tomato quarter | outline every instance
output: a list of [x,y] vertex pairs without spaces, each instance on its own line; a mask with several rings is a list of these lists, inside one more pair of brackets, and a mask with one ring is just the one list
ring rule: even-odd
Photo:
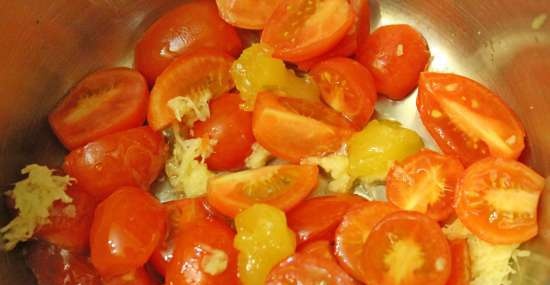
[[226,22],[234,26],[246,29],[261,30],[265,25],[267,21],[281,1],[282,0],[216,0],[220,15]]
[[90,74],[74,86],[68,94],[49,115],[48,119],[52,129],[59,139],[67,149],[74,149],[108,134],[140,126],[144,123],[149,95],[148,88],[144,78],[139,72],[126,68],[114,68],[100,70]]
[[537,211],[539,199],[544,186],[544,178],[528,167],[518,162],[512,160],[499,158],[487,158],[473,164],[467,169],[458,186],[457,193],[456,212],[461,222],[473,233],[481,239],[494,244],[508,244],[525,242],[535,236],[538,230],[537,219]]
[[449,240],[449,242],[451,253],[451,273],[446,285],[466,285],[470,284],[471,276],[470,267],[471,263],[468,244],[466,239],[456,239],[454,240]]
[[242,211],[256,203],[265,203],[285,211],[289,210],[303,200],[314,189],[317,184],[318,178],[318,168],[315,166],[301,165],[280,165],[276,166],[268,166],[257,169],[238,172],[229,174],[214,178],[209,181],[207,197],[209,203],[218,211],[230,217],[233,217]]
[[459,157],[465,165],[469,165],[478,160],[488,156],[494,156],[515,159],[519,156],[524,148],[525,133],[522,125],[512,110],[495,94],[480,84],[468,78],[452,74],[426,72],[421,75],[419,85],[419,95],[417,99],[417,105],[422,121],[443,152]]
[[422,150],[421,152],[409,157],[401,162],[396,162],[389,172],[387,177],[386,184],[387,197],[390,202],[403,210],[416,211],[427,215],[431,218],[437,221],[444,221],[454,211],[453,207],[456,185],[464,170],[463,166],[458,159],[449,156],[441,155],[429,150]]

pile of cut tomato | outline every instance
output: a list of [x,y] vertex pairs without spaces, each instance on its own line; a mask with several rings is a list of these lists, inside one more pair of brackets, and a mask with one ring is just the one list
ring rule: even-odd
[[[38,229],[27,249],[27,260],[40,284],[182,284],[245,285],[281,284],[454,285],[469,284],[468,246],[464,240],[448,240],[441,228],[458,218],[477,238],[492,244],[522,243],[537,235],[537,207],[545,179],[517,160],[525,146],[525,131],[520,121],[502,99],[481,84],[462,76],[427,71],[431,55],[425,38],[407,24],[383,26],[371,32],[368,0],[190,0],[161,16],[147,29],[135,47],[135,68],[108,68],[93,72],[77,83],[48,116],[53,131],[69,152],[59,170],[76,180],[67,190],[76,209],[70,214],[59,200],[50,209],[49,222]],[[174,132],[184,138],[204,138],[212,149],[205,159],[198,158],[212,173],[205,195],[160,202],[150,191],[154,182],[165,179],[164,167],[171,154]],[[419,136],[397,123],[377,117],[375,106],[379,96],[401,101],[418,87],[418,116],[441,150],[425,149]],[[311,158],[321,159],[335,155],[344,159],[348,185],[318,196],[321,181],[334,179],[325,168],[304,161]],[[245,161],[253,152],[253,145],[259,145],[273,157],[267,165],[248,170]],[[369,188],[369,183],[385,184],[386,199],[375,201],[354,194],[357,187]],[[179,109],[172,106],[176,98],[181,103]],[[256,35],[258,43],[249,43]]]

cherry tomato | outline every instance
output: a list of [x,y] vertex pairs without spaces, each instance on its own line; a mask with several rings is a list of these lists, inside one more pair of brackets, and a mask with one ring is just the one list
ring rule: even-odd
[[248,170],[221,176],[209,180],[207,198],[209,203],[218,211],[230,217],[233,217],[242,211],[256,203],[264,203],[278,208],[284,211],[288,211],[302,201],[316,187],[318,180],[318,169],[316,166],[304,165],[279,165],[275,166],[268,166],[252,170]]
[[36,279],[38,284],[57,285],[73,284],[88,285],[101,285],[103,284],[99,275],[93,266],[84,256],[48,243],[44,241],[31,242],[25,250],[26,263],[32,271]]
[[365,202],[356,206],[345,215],[335,234],[335,254],[341,266],[350,274],[359,280],[364,280],[364,269],[361,261],[364,250],[364,246],[368,236],[375,224],[391,213],[400,210],[388,203],[382,202]]
[[160,283],[152,277],[143,267],[142,267],[135,270],[125,274],[110,278],[104,278],[104,282],[103,285],[157,285]]
[[314,241],[306,243],[301,246],[298,251],[305,254],[312,255],[332,261],[337,262],[337,261],[333,253],[334,252],[333,247],[328,240],[317,240],[319,241]]
[[468,78],[452,74],[426,72],[421,75],[419,85],[419,95],[417,99],[417,107],[423,123],[443,152],[459,157],[465,165],[469,165],[478,160],[488,156],[494,156],[515,159],[519,156],[524,148],[525,132],[522,125],[512,110],[495,94],[480,84]]
[[[162,73],[158,78],[152,89],[147,118],[149,125],[155,130],[159,130],[163,129],[176,120],[174,112],[169,106],[168,102],[172,99],[179,96],[187,98],[196,105],[213,97],[220,95],[234,87],[233,81],[229,72],[233,59],[221,51],[201,49],[196,51],[187,53],[179,57],[170,64]],[[195,114],[191,115],[187,114],[184,119],[194,122]]]
[[216,0],[220,15],[227,23],[240,28],[258,30],[262,30],[267,21],[274,11],[277,6],[282,0]]
[[373,75],[378,92],[387,97],[394,100],[402,99],[411,93],[417,85],[420,74],[426,67],[430,58],[430,53],[426,41],[420,33],[408,25],[390,25],[381,27],[376,30],[362,42],[357,51],[357,57],[358,61],[367,67]]
[[466,285],[470,284],[471,277],[470,266],[471,261],[470,260],[469,248],[466,239],[456,239],[452,240],[449,240],[449,244],[451,252],[451,271],[449,279],[445,285]]
[[114,68],[100,70],[90,74],[74,86],[66,97],[65,96],[48,117],[51,128],[59,139],[67,149],[74,149],[108,134],[140,126],[145,120],[149,94],[147,84],[143,76],[139,73],[127,68]]
[[265,43],[271,46],[275,49],[274,56],[288,61],[303,61],[323,54],[335,46],[346,34],[354,22],[354,13],[349,3],[345,0],[283,0],[277,7],[268,21],[262,33],[261,42]]
[[388,200],[396,206],[404,210],[415,211],[426,214],[431,218],[437,221],[445,221],[454,210],[453,207],[456,185],[464,170],[464,168],[458,159],[452,157],[439,154],[429,150],[423,150],[418,153],[409,157],[401,162],[396,162],[390,170],[387,177],[386,184],[386,191]]
[[73,251],[81,253],[87,251],[89,244],[89,235],[95,209],[97,202],[90,194],[79,189],[78,186],[73,186],[67,190],[67,193],[73,200],[71,204],[65,204],[60,201],[56,201],[50,209],[48,218],[49,222],[39,228],[36,234],[40,239],[43,239],[62,248],[69,249]]
[[147,189],[158,176],[163,169],[167,150],[163,137],[148,127],[141,127],[109,135],[101,138],[71,152],[65,157],[63,168],[66,173],[77,180],[79,188],[89,193],[97,199],[101,200],[105,198],[118,188],[124,186],[135,186]]
[[161,204],[150,194],[142,189],[130,187],[122,187],[100,203],[96,209],[90,235],[90,241],[91,261],[100,274],[106,278],[122,275],[137,269],[145,264],[164,235],[166,227],[165,223],[166,213]]
[[352,195],[340,195],[336,196],[317,197],[306,200],[293,209],[287,214],[288,224],[291,229],[295,232],[297,236],[298,244],[302,244],[309,241],[320,239],[326,239],[330,241],[334,240],[334,232],[342,220],[345,213],[353,206],[364,201],[360,197]]
[[218,171],[227,170],[234,170],[244,167],[244,161],[250,154],[252,150],[251,147],[255,140],[252,131],[252,113],[244,111],[238,106],[243,103],[238,93],[228,93],[213,99],[210,103],[210,117],[204,122],[196,122],[191,131],[193,137],[206,137],[211,140],[215,141],[213,152],[206,160],[209,169]]
[[253,133],[257,141],[270,152],[280,158],[292,162],[298,162],[303,158],[314,156],[318,156],[338,150],[342,144],[351,134],[352,130],[347,120],[331,109],[319,102],[312,102],[294,98],[281,97],[271,93],[260,93],[257,98],[253,116]]
[[437,222],[422,214],[415,212],[400,211],[384,217],[372,230],[365,245],[362,259],[365,277],[364,282],[370,285],[384,284],[409,285],[444,285],[449,278],[451,266],[451,255],[448,242]]
[[374,85],[374,81],[368,69],[352,59],[337,57],[322,62],[314,66],[310,73],[320,88],[322,97],[325,102],[335,110],[339,112],[351,122],[355,129],[360,130],[365,126],[373,114],[377,96],[376,89]]
[[163,242],[162,240],[153,253],[150,260],[151,263],[157,272],[164,276],[165,276],[167,267],[170,261],[173,257],[174,245],[174,241],[180,232],[185,232],[188,227],[195,222],[204,220],[212,215],[206,208],[205,205],[206,202],[204,198],[192,198],[190,199],[185,199],[172,201],[164,204],[163,205],[167,213],[167,233]]
[[215,285],[222,284],[226,285],[239,284],[237,273],[237,252],[233,246],[233,239],[235,234],[229,227],[222,223],[214,220],[201,220],[190,225],[184,231],[175,241],[175,249],[174,256],[167,269],[166,280],[166,285],[185,285],[189,284],[198,285]]
[[157,77],[175,58],[184,53],[202,48],[210,48],[219,50],[234,56],[238,55],[243,47],[235,29],[226,23],[219,17],[216,5],[213,1],[205,0],[198,0],[185,3],[162,16],[147,29],[136,46],[135,55],[135,66],[147,79],[151,86]]
[[526,242],[538,233],[537,214],[538,202],[545,183],[544,178],[528,167],[516,161],[499,158],[486,158],[471,165],[464,174],[458,185],[456,203],[456,212],[461,222],[473,233],[481,239],[493,244],[509,244]]

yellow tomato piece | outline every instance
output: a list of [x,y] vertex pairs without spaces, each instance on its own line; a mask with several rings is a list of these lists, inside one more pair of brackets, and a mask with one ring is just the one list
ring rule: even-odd
[[424,145],[420,136],[413,131],[402,127],[398,122],[385,120],[373,120],[360,132],[353,135],[348,142],[349,152],[349,171],[352,176],[361,178],[367,181],[384,180],[390,167],[394,161],[399,161],[419,151]]
[[296,241],[295,234],[288,228],[284,212],[277,208],[263,204],[255,204],[239,214],[235,218],[235,226],[237,230],[237,234],[234,241],[235,248],[239,250],[238,263],[238,267],[239,277],[243,285],[256,285],[265,283],[265,279],[273,267],[294,253],[296,246]]
[[236,86],[246,104],[242,105],[245,110],[252,110],[253,108],[257,93],[263,91],[282,91],[280,95],[285,96],[310,100],[319,100],[319,90],[311,78],[307,77],[300,77],[295,74],[293,70],[287,69],[283,60],[272,58],[273,49],[265,44],[255,44],[244,50],[239,58],[234,62],[230,71]]

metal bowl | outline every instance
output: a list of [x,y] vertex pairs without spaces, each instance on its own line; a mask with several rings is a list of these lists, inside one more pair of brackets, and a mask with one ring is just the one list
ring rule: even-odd
[[[101,67],[122,65],[131,66],[134,45],[141,34],[157,17],[183,1],[171,0],[38,0],[34,1],[0,1],[0,184],[0,189],[9,189],[11,183],[19,179],[19,169],[26,164],[33,162],[50,165],[60,164],[64,151],[50,131],[46,119],[47,113],[75,82],[86,74]],[[410,23],[425,35],[434,56],[430,69],[457,73],[468,76],[482,82],[501,95],[518,114],[528,133],[528,146],[521,159],[546,177],[547,182],[540,209],[540,232],[538,237],[524,246],[533,252],[529,258],[523,258],[513,284],[550,284],[550,57],[550,20],[545,24],[545,13],[550,13],[550,0],[384,0],[373,4],[373,26],[395,23]],[[399,102],[380,101],[376,109],[380,115],[398,119],[407,126],[417,130],[430,141],[418,118],[413,95],[406,100]],[[0,253],[0,284],[34,284],[34,279],[24,264],[19,249],[9,253]],[[0,205],[0,225],[8,222],[7,210]]]

